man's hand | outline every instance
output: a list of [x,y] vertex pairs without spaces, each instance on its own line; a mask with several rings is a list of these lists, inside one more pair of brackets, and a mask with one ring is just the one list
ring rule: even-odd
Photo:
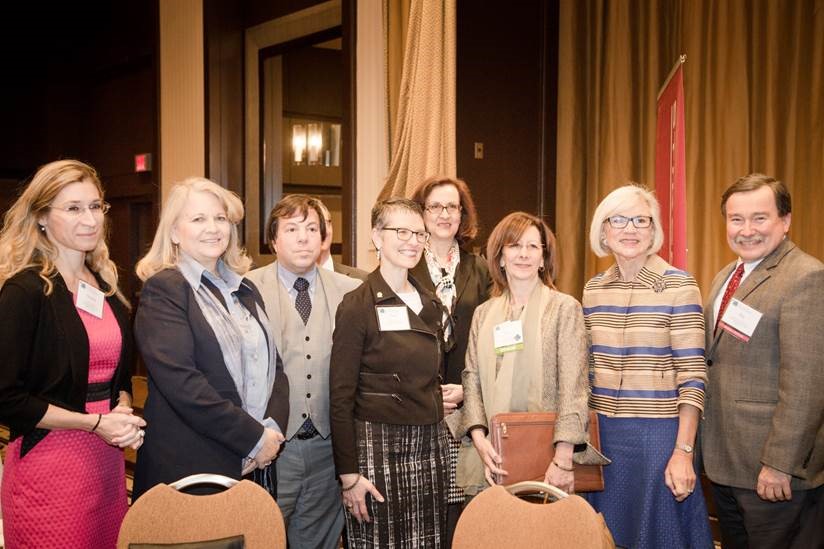
[[757,494],[762,499],[773,502],[791,500],[792,494],[790,485],[791,475],[784,473],[766,465],[764,465],[759,473],[757,485]]
[[264,432],[265,432],[264,444],[253,459],[259,469],[262,469],[271,464],[277,455],[284,440],[284,436],[280,433],[272,429],[265,428]]

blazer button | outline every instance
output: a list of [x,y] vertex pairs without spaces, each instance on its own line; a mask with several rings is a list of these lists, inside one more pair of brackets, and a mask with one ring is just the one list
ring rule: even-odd
[[307,354],[306,357],[307,360],[311,359],[311,355]]
[[307,374],[307,379],[311,379],[312,377],[312,375],[311,374]]
[[311,394],[309,393],[307,393],[306,396],[306,398],[311,398]]
[[711,359],[706,359],[706,362],[707,366],[712,366],[713,364],[713,360]]
[[307,414],[305,413],[300,414],[302,415],[302,418],[306,418],[307,416]]
[[310,336],[306,336],[305,339],[305,341],[308,341],[306,342],[310,341]]

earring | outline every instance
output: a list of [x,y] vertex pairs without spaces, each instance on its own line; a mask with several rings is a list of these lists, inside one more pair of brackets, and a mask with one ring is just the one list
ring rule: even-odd
[[380,261],[381,259],[381,250],[378,248],[376,248],[376,252],[377,260]]
[[538,272],[543,272],[545,269],[544,265],[542,265],[544,264],[540,265],[538,270],[540,271]]
[[43,233],[47,232],[46,231],[46,227],[43,225],[38,224],[39,231]]

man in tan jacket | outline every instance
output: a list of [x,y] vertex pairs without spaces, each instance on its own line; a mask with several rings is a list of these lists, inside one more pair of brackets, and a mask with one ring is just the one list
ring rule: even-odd
[[791,219],[791,196],[783,183],[765,175],[753,174],[741,178],[725,191],[721,205],[726,222],[728,246],[739,256],[716,275],[705,305],[707,343],[708,391],[701,442],[705,471],[712,482],[724,549],[754,547],[821,547],[824,542],[824,424],[824,264],[800,250],[787,236]]

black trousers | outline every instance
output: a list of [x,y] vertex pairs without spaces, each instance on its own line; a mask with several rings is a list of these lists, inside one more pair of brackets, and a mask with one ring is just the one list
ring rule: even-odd
[[794,490],[790,501],[774,502],[762,500],[755,491],[712,483],[712,492],[715,500],[722,537],[722,548],[727,549],[817,549],[824,548],[824,486],[809,490]]

